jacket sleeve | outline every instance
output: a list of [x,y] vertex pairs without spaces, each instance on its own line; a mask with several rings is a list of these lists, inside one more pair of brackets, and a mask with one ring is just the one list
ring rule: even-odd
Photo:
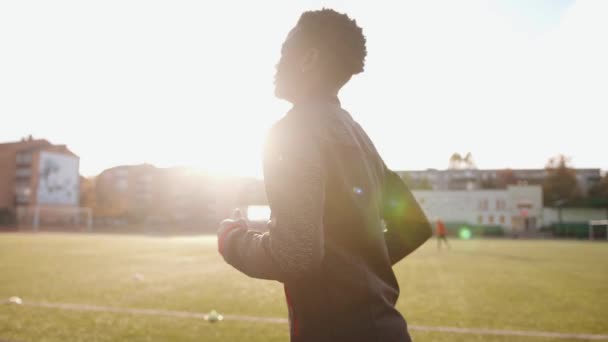
[[325,182],[318,142],[310,136],[296,130],[290,134],[270,133],[264,155],[264,170],[266,191],[273,219],[268,224],[269,232],[262,233],[241,229],[232,232],[226,237],[224,258],[233,266],[251,277],[276,280],[283,282],[305,276],[318,268],[324,256],[324,244],[323,211],[325,199]]
[[383,216],[386,226],[385,239],[391,263],[395,264],[414,251],[432,236],[432,229],[430,224],[423,211],[410,191],[399,175],[385,167],[385,176],[383,194]]

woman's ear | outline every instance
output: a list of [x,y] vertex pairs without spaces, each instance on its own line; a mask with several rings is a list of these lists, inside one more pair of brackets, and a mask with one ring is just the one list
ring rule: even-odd
[[310,48],[304,55],[302,59],[302,62],[300,67],[300,71],[303,73],[307,73],[316,68],[319,62],[319,50],[315,48]]

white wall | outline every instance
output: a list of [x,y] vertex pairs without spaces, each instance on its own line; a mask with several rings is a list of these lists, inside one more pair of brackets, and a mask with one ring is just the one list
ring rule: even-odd
[[511,186],[505,190],[446,191],[413,191],[414,196],[420,204],[428,218],[432,220],[439,218],[446,222],[462,222],[470,224],[499,225],[509,229],[513,226],[512,218],[520,216],[520,205],[524,204],[529,208],[528,216],[535,218],[538,228],[542,223],[542,189],[538,186]]
[[[478,224],[480,215],[482,219],[481,224],[489,224],[490,217],[494,217],[494,224],[499,225],[498,218],[502,215],[506,217],[510,216],[509,209],[509,201],[507,191],[501,190],[482,190],[480,191],[413,191],[414,196],[418,201],[428,217],[432,219],[440,218],[447,222],[466,222],[472,224]],[[500,200],[507,204],[505,208],[497,208],[496,202]],[[488,205],[483,205],[484,201]]]

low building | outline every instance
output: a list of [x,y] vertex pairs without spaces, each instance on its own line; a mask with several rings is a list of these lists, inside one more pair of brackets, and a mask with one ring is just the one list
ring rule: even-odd
[[464,224],[479,226],[498,226],[508,233],[514,233],[537,230],[543,226],[543,213],[542,190],[540,186],[509,186],[504,190],[448,190],[444,191],[426,190],[415,190],[413,194],[430,220],[440,219],[447,223]]

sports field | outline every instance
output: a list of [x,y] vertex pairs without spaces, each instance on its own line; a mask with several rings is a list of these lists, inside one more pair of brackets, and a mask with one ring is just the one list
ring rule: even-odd
[[[157,237],[69,234],[20,234],[0,233],[0,301],[16,295],[23,299],[23,305],[0,303],[0,340],[19,341],[288,341],[288,329],[285,323],[246,320],[255,317],[286,318],[286,311],[281,284],[250,279],[227,266],[216,253],[215,237]],[[437,252],[434,240],[395,267],[403,291],[397,306],[412,327],[412,335],[416,341],[579,341],[586,339],[601,339],[608,334],[608,242],[484,240],[452,241],[452,250]],[[214,309],[227,316],[224,321],[212,324],[197,316]],[[79,304],[62,308],[59,304]]]

